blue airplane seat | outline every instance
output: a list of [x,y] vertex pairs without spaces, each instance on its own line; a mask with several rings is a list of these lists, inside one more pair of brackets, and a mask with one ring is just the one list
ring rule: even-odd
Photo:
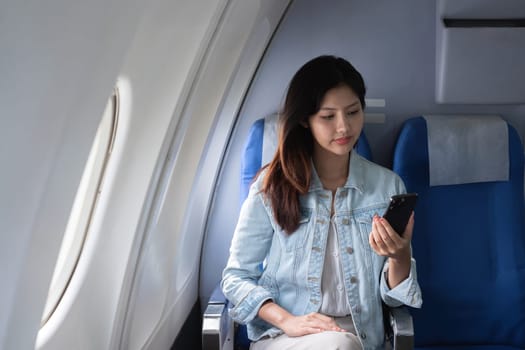
[[[436,181],[435,172],[456,169],[449,165],[447,158],[452,158],[458,153],[469,153],[468,147],[457,147],[444,151],[441,161],[433,150],[441,144],[454,144],[442,124],[436,124],[426,117],[415,117],[406,121],[402,127],[394,151],[393,170],[401,176],[409,192],[417,192],[419,197],[416,209],[415,227],[412,243],[413,253],[418,265],[418,280],[422,289],[424,303],[421,309],[410,311],[413,317],[415,349],[448,350],[510,350],[525,349],[525,242],[523,170],[524,164],[523,146],[515,129],[502,120],[503,126],[501,135],[492,127],[488,127],[489,133],[481,138],[481,144],[489,154],[496,148],[504,150],[500,155],[481,155],[477,160],[461,159],[467,167],[463,173],[471,172],[474,176],[488,174],[494,170],[507,172],[508,179],[491,181],[473,182],[452,180],[453,184]],[[470,171],[491,156],[496,163],[508,158],[507,168],[499,166],[493,169]],[[482,117],[476,119],[475,124],[467,119],[462,132],[466,135],[472,132],[472,128],[484,122]],[[451,121],[457,118],[447,118]]]

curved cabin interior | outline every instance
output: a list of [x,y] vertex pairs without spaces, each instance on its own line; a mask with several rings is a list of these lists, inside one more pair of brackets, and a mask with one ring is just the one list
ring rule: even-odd
[[[364,130],[374,162],[400,173],[408,188],[420,193],[413,244],[424,301],[421,311],[412,312],[415,348],[508,350],[525,348],[525,242],[523,174],[523,142],[525,135],[525,3],[521,0],[448,0],[418,1],[312,0],[72,1],[56,0],[49,2],[3,2],[0,6],[0,104],[2,109],[0,147],[0,225],[0,349],[201,349],[202,315],[222,273],[241,204],[241,162],[251,126],[258,120],[279,113],[289,79],[304,62],[321,54],[344,56],[363,74],[367,88]],[[477,178],[451,183],[434,182],[430,169],[450,169],[445,161],[456,159],[461,175],[472,174]],[[486,126],[481,137],[469,144],[465,124]],[[432,159],[434,147],[447,143],[454,147]],[[444,119],[460,122],[444,133],[438,122]],[[475,161],[467,158],[467,144],[474,145]],[[431,140],[429,130],[435,127],[443,132]],[[444,142],[454,133],[460,143]],[[487,158],[496,162],[489,166],[480,164]]]

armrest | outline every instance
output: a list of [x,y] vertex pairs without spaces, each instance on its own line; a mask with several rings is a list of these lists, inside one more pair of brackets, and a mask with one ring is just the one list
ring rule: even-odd
[[203,315],[202,330],[202,350],[229,350],[233,349],[233,340],[234,324],[228,314],[228,303],[219,286],[217,286],[211,296],[207,306]]
[[412,318],[409,312],[407,307],[398,307],[394,308],[388,308],[389,316],[389,320],[392,331],[393,350],[412,350],[414,347],[414,332]]

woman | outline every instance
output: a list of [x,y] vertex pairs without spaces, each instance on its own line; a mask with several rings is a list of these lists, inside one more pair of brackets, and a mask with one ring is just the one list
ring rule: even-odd
[[253,341],[251,349],[376,349],[384,346],[384,334],[381,302],[391,306],[407,305],[420,308],[422,300],[416,277],[415,262],[411,256],[410,243],[414,222],[413,213],[404,233],[397,234],[386,221],[378,215],[384,212],[392,195],[406,192],[404,185],[396,174],[364,159],[352,150],[364,125],[365,85],[360,73],[346,60],[332,56],[320,56],[306,63],[291,79],[280,120],[279,145],[273,160],[257,176],[243,205],[232,241],[229,260],[223,274],[222,287],[224,293],[235,306],[230,313],[236,322],[248,324],[248,336]]

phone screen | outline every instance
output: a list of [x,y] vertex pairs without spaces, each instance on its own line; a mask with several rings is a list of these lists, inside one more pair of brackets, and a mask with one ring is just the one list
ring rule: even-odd
[[411,214],[415,207],[417,200],[417,193],[408,193],[406,194],[395,195],[391,197],[389,206],[383,216],[389,223],[396,232],[401,236],[405,230],[407,224]]

